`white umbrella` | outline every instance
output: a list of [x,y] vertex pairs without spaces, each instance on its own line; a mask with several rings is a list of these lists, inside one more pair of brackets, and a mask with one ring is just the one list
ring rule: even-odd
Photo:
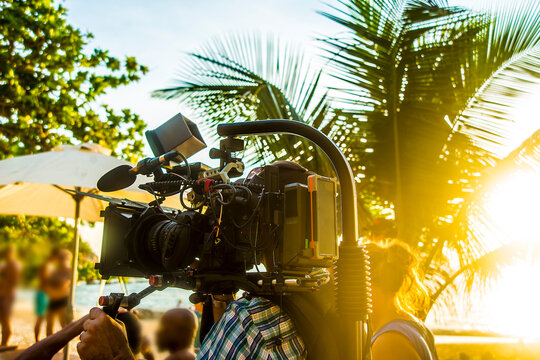
[[[67,192],[65,189],[97,193],[96,185],[99,178],[108,171],[120,165],[128,164],[134,166],[128,162],[109,156],[111,151],[95,144],[84,144],[76,146],[65,145],[48,152],[11,158],[0,161],[0,214],[15,214],[55,217],[71,218],[75,219],[71,291],[68,309],[68,317],[73,317],[73,307],[76,281],[77,257],[79,246],[79,220],[92,221],[103,221],[99,214],[107,204],[100,200]],[[147,182],[148,178],[140,175],[133,185],[120,191],[106,193],[107,196],[145,202],[154,200],[152,195],[138,188],[139,184]],[[163,205],[168,207],[181,208],[178,199],[168,198]]]
[[[86,192],[96,192],[96,183],[103,174],[115,167],[126,164],[133,166],[129,162],[109,156],[111,151],[95,144],[83,144],[76,146],[65,145],[48,152],[11,158],[0,161],[0,214],[19,214],[55,217],[74,218],[75,209],[73,195],[65,193],[62,189],[81,189]],[[145,202],[152,201],[153,196],[137,187],[150,179],[140,175],[133,185],[121,191],[106,193],[107,196]],[[101,221],[100,212],[107,204],[94,198],[85,197],[81,202],[79,218],[86,221]],[[163,205],[179,209],[180,205],[177,199],[168,198]]]

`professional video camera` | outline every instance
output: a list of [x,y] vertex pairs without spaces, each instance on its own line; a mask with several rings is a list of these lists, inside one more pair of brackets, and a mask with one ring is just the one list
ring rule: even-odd
[[[338,255],[338,242],[336,210],[336,180],[313,174],[306,176],[307,183],[293,182],[280,187],[280,167],[269,165],[253,170],[246,178],[232,182],[231,178],[240,177],[244,171],[244,164],[236,154],[244,149],[244,140],[231,137],[221,140],[219,149],[210,149],[210,158],[220,159],[220,167],[211,169],[200,163],[190,164],[186,158],[206,146],[194,124],[179,113],[157,129],[145,133],[156,158],[141,160],[134,168],[124,165],[112,170],[100,179],[97,187],[103,191],[118,190],[132,184],[137,174],[153,176],[153,181],[138,186],[154,195],[156,200],[148,205],[136,203],[111,203],[104,212],[104,229],[101,262],[96,266],[104,279],[114,276],[149,277],[156,286],[174,286],[192,290],[201,295],[208,294],[234,293],[242,289],[254,294],[272,294],[299,291],[313,291],[328,279],[328,275],[316,268],[329,268]],[[166,196],[179,196],[184,210],[167,209],[160,206]],[[263,272],[258,269],[264,256],[273,260],[270,268]]]
[[[200,163],[190,164],[186,159],[206,146],[195,124],[179,114],[146,135],[155,157],[141,160],[135,167],[124,165],[111,170],[98,181],[98,188],[103,192],[120,190],[133,184],[139,175],[153,176],[152,181],[138,185],[155,196],[155,201],[148,204],[87,193],[80,194],[108,201],[110,205],[102,212],[105,223],[100,264],[95,264],[104,279],[114,276],[148,277],[150,285],[147,289],[130,295],[115,293],[99,298],[104,311],[114,317],[119,307],[132,308],[150,293],[170,286],[193,290],[192,302],[208,301],[208,295],[233,293],[241,289],[250,294],[278,298],[282,305],[290,304],[288,311],[292,313],[298,327],[308,329],[302,337],[312,350],[312,359],[332,358],[361,359],[370,357],[368,317],[371,307],[369,260],[364,248],[358,242],[356,191],[352,170],[345,157],[336,145],[321,132],[299,121],[283,120],[268,120],[221,124],[216,129],[222,138],[219,149],[210,149],[209,157],[220,160],[220,166],[212,169]],[[251,171],[243,178],[231,181],[244,175],[244,164],[237,154],[244,149],[244,142],[238,137],[258,135],[275,135],[285,133],[301,136],[311,141],[325,153],[336,171],[341,195],[337,204],[337,181],[302,170],[305,174],[301,181],[291,180],[282,164],[268,165]],[[167,208],[164,203],[166,197],[178,195],[183,210]],[[323,269],[333,267],[332,282],[327,284],[330,274]],[[342,237],[338,253],[338,226]],[[263,272],[259,267],[264,257],[266,268]]]

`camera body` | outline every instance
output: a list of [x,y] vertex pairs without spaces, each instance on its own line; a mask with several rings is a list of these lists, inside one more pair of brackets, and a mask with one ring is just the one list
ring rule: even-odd
[[[184,159],[183,165],[146,160],[144,164],[156,164],[151,170],[154,180],[140,187],[155,195],[156,201],[149,204],[126,202],[113,202],[103,211],[104,227],[101,261],[96,266],[104,279],[114,276],[145,277],[156,276],[167,286],[176,286],[204,294],[237,292],[240,288],[254,294],[270,294],[317,290],[323,282],[313,274],[317,268],[329,268],[338,256],[337,214],[336,203],[337,186],[335,180],[311,173],[300,176],[307,181],[287,181],[292,170],[275,165],[267,165],[249,173],[246,179],[230,180],[243,174],[245,164],[235,155],[245,147],[242,140],[233,137],[221,140],[219,149],[210,149],[210,157],[221,160],[218,168],[211,169],[199,163],[191,164],[180,154],[174,160]],[[184,148],[190,156],[194,148],[200,149],[204,143],[193,123],[179,114],[155,130],[146,133],[158,160],[167,152]],[[160,204],[166,196],[178,196],[185,209],[180,210],[163,208]],[[173,135],[179,129],[187,129],[176,137],[183,142],[173,141]],[[262,272],[259,267],[264,261],[266,268]]]

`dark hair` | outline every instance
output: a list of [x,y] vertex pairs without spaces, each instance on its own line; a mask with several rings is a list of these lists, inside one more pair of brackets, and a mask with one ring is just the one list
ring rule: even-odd
[[421,281],[421,273],[418,268],[418,262],[416,257],[408,245],[396,240],[384,243],[369,243],[365,245],[370,258],[372,282],[373,286],[382,290],[391,295],[395,296],[396,304],[402,309],[418,316],[423,314],[429,303],[429,298],[427,290]]
[[142,340],[142,328],[140,322],[135,314],[131,312],[125,312],[117,314],[117,319],[122,322],[125,326],[128,343],[131,350],[133,354],[139,354]]

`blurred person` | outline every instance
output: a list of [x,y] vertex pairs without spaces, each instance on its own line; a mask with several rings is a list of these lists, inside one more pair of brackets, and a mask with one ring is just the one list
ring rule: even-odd
[[34,329],[35,341],[39,341],[41,329],[42,324],[45,319],[47,311],[49,300],[47,293],[48,281],[52,270],[53,262],[55,262],[57,254],[56,250],[50,254],[42,265],[38,268],[37,275],[38,281],[38,285],[35,298],[35,312],[37,317],[36,322]]
[[62,328],[67,324],[67,315],[66,310],[69,302],[71,278],[71,265],[72,255],[70,251],[66,249],[60,249],[55,257],[56,263],[56,267],[51,273],[47,281],[47,293],[49,300],[46,317],[47,321],[47,336],[51,335],[54,331],[54,326],[57,318],[58,319]]
[[165,359],[172,360],[195,359],[194,346],[195,337],[197,333],[198,325],[198,320],[196,314],[191,310],[183,308],[176,308],[168,311],[162,316],[159,323],[159,327],[156,333],[156,345],[160,351],[169,351],[169,356]]
[[21,272],[21,265],[17,257],[16,251],[13,245],[9,245],[3,252],[3,262],[0,268],[0,322],[2,329],[2,337],[1,346],[3,347],[8,346],[9,340],[12,334],[12,331],[10,319],[15,298],[16,288],[18,284]]
[[203,305],[202,301],[201,303],[197,303],[190,306],[190,310],[194,312],[197,317],[198,326],[196,335],[194,345],[196,352],[198,352],[201,346],[200,338],[201,324]]
[[142,326],[137,316],[134,312],[128,311],[122,308],[120,308],[116,319],[121,322],[124,326],[128,342],[129,347],[136,359],[140,359],[143,335],[142,334]]
[[371,318],[374,333],[371,340],[373,360],[399,359],[422,360],[438,360],[433,334],[416,316],[423,315],[429,300],[426,289],[420,282],[416,257],[407,245],[397,240],[383,244],[375,243],[366,243],[366,249],[370,257],[372,277],[373,311]]
[[141,342],[141,349],[140,353],[141,353],[143,359],[148,360],[155,360],[155,357],[152,350],[151,346],[151,342],[148,336],[144,334],[143,334]]

